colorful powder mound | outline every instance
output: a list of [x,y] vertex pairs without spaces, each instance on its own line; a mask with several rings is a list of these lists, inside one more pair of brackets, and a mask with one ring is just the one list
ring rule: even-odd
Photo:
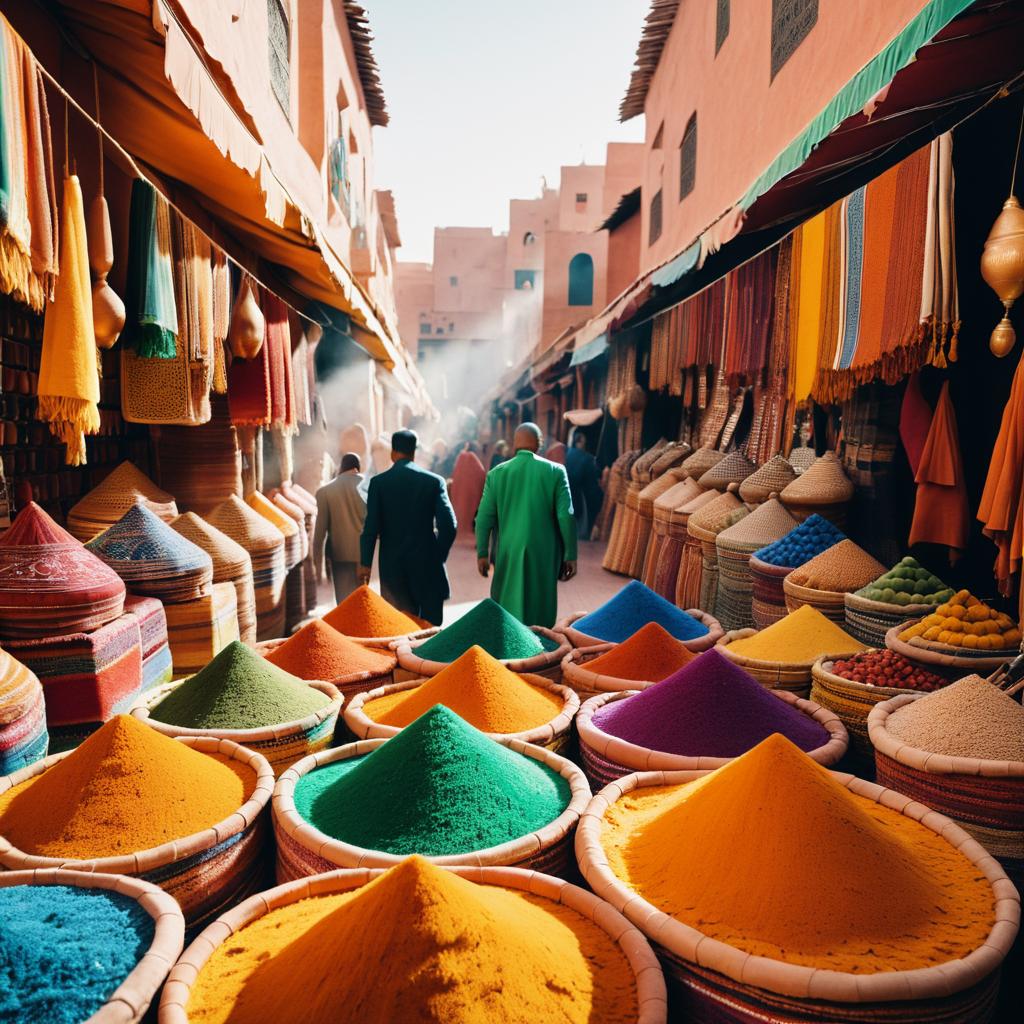
[[656,622],[677,640],[686,641],[707,635],[708,627],[634,579],[613,597],[593,611],[572,624],[576,631],[606,642],[622,643],[647,623]]
[[690,784],[637,790],[608,809],[602,843],[614,874],[660,910],[711,937],[749,953],[809,967],[863,974],[922,968],[959,959],[985,942],[995,918],[993,893],[983,874],[949,843],[914,820],[852,792],[781,736],[775,735],[735,760]]
[[299,721],[311,715],[329,703],[329,697],[260,657],[252,649],[238,641],[233,641],[202,669],[179,685],[150,710],[151,717],[166,724],[186,728],[217,729],[252,729]]
[[608,677],[636,681],[658,682],[673,674],[696,657],[685,645],[676,639],[655,621],[645,625],[619,645],[594,659],[584,663],[585,670]]
[[352,641],[321,620],[314,620],[266,655],[266,661],[302,679],[332,681],[359,673],[378,675],[390,672],[396,664],[396,658],[387,651],[370,649]]
[[299,779],[295,792],[296,809],[303,818],[325,834],[363,848],[399,855],[447,856],[489,848],[529,834],[559,817],[571,800],[568,782],[549,768],[486,737],[444,706],[437,706],[369,754],[320,767]]
[[0,1021],[52,1024],[78,1024],[93,1017],[145,955],[154,937],[154,921],[136,900],[111,891],[82,889],[68,886],[18,885],[0,889]]
[[369,587],[364,585],[359,587],[324,617],[323,621],[338,631],[348,636],[364,638],[375,638],[403,636],[418,632],[425,627],[422,623],[398,610]]
[[838,655],[858,653],[867,649],[811,605],[803,605],[794,611],[752,636],[733,641],[729,645],[729,651],[754,660],[795,664],[812,663],[820,656],[828,654]]
[[508,669],[478,646],[474,646],[455,661],[415,688],[367,702],[362,707],[367,716],[383,725],[405,727],[437,705],[443,705],[482,732],[500,734],[518,733],[539,727],[549,722],[563,710],[563,700],[558,694],[533,685]]
[[738,757],[774,733],[782,734],[806,753],[825,745],[831,737],[827,730],[813,719],[777,697],[746,672],[713,649],[695,658],[692,662],[662,682],[631,697],[606,704],[594,717],[594,724],[606,733],[645,748],[683,756]]
[[0,834],[21,851],[40,856],[75,859],[116,856],[149,849],[212,827],[238,810],[255,788],[255,773],[243,763],[218,755],[200,753],[127,715],[113,717],[59,763],[0,796]]
[[778,540],[754,552],[753,556],[762,562],[779,567],[798,567],[834,545],[846,539],[845,535],[830,521],[816,513],[809,517]]
[[233,934],[200,970],[186,1008],[189,1020],[198,1024],[261,1024],[265,1021],[294,1019],[295,1006],[301,1005],[305,1024],[421,1022],[425,1024],[519,1024],[524,1021],[557,1021],[561,1024],[628,1024],[639,1017],[635,980],[621,949],[603,930],[569,907],[521,891],[476,884],[414,856],[353,892],[309,898],[274,910]]
[[557,644],[535,633],[491,599],[487,598],[477,604],[458,620],[415,648],[414,653],[425,660],[447,663],[453,662],[473,646],[478,645],[493,657],[503,660],[520,660],[555,650]]

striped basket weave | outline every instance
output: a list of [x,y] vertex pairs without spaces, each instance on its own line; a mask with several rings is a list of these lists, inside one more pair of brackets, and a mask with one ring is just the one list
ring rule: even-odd
[[233,582],[215,583],[204,596],[180,603],[165,603],[164,609],[167,621],[168,641],[172,655],[174,676],[181,676],[195,672],[202,668],[232,641],[240,638],[237,614],[237,594]]
[[[667,1017],[667,996],[664,977],[657,959],[643,935],[619,913],[588,891],[546,874],[514,868],[469,865],[445,868],[472,882],[528,893],[534,899],[547,900],[574,911],[607,933],[618,946],[628,963],[635,980],[637,1004],[635,1014],[629,1018],[635,1024],[665,1024]],[[160,1002],[159,1024],[189,1024],[188,1004],[195,981],[218,947],[269,912],[305,899],[352,891],[380,877],[385,869],[361,867],[355,869],[331,871],[314,878],[301,878],[254,896],[225,913],[195,940],[171,971]],[[601,1007],[596,1005],[594,1012],[600,1015]],[[373,985],[373,978],[368,976],[367,985]]]
[[[548,722],[528,730],[508,734],[486,733],[494,739],[513,739],[559,753],[570,743],[572,725],[580,706],[580,698],[573,689],[536,674],[519,674],[524,682],[558,696],[562,701],[562,710]],[[364,709],[366,704],[379,698],[416,689],[425,682],[425,677],[404,682],[381,686],[358,694],[349,701],[343,712],[345,723],[352,734],[358,739],[388,739],[400,732],[402,728],[380,723],[368,715]]]
[[[272,814],[277,847],[277,880],[283,882],[341,867],[390,867],[402,861],[404,857],[354,846],[325,834],[301,817],[295,806],[294,795],[299,778],[320,766],[367,754],[389,740],[372,738],[309,756],[291,767],[280,778],[274,791]],[[497,846],[456,855],[426,858],[435,864],[450,866],[478,865],[487,866],[516,866],[568,878],[575,867],[571,848],[576,826],[590,799],[590,789],[583,771],[569,760],[541,747],[506,738],[497,741],[510,749],[544,764],[568,781],[571,793],[570,803],[556,819],[535,832]]]
[[908,620],[923,617],[935,611],[935,605],[897,605],[874,601],[862,597],[855,593],[847,593],[844,598],[845,631],[867,645],[880,648],[885,646],[886,637],[890,629]]
[[656,569],[653,589],[668,601],[678,603],[678,588],[682,561],[688,534],[688,524],[690,516],[711,501],[720,496],[718,491],[701,491],[698,484],[691,479],[686,482],[696,491],[690,499],[682,499],[682,503],[668,510],[666,537],[659,555],[658,565]]
[[788,613],[783,586],[784,579],[791,572],[793,567],[777,566],[764,562],[751,554],[749,564],[752,586],[751,613],[755,628],[762,629],[785,617]]
[[711,579],[712,568],[708,567],[708,582],[704,580],[705,558],[708,542],[713,547],[716,534],[731,524],[729,520],[732,515],[747,508],[732,491],[721,493],[690,514],[687,523],[687,536],[681,557],[674,602],[680,607],[702,607],[714,614],[714,593],[709,607],[701,603],[702,597],[706,599],[712,583],[717,591],[717,552],[715,552],[714,580]]
[[[903,1024],[984,1024],[992,1020],[1001,964],[1012,946],[1020,920],[1020,896],[996,860],[953,821],[898,793],[847,774],[835,777],[851,791],[912,818],[944,838],[972,862],[991,885],[996,919],[984,944],[956,962],[918,970],[857,974],[812,968],[745,953],[671,917],[656,908],[612,873],[601,841],[605,816],[610,806],[642,787],[686,784],[708,774],[702,771],[632,773],[608,786],[593,798],[577,830],[576,850],[580,868],[590,888],[627,917],[651,939],[676,993],[675,1011],[680,1020],[725,1024]],[[881,879],[878,898],[885,899],[884,883]]]
[[[603,787],[633,772],[714,770],[735,758],[673,754],[637,745],[604,732],[594,723],[594,717],[606,704],[629,698],[638,690],[595,695],[585,702],[576,717],[583,767],[593,788]],[[847,731],[837,715],[816,703],[802,699],[784,690],[772,690],[775,696],[810,717],[829,732],[829,740],[820,747],[808,752],[808,756],[824,766],[833,766],[844,756],[848,747]]]
[[848,507],[854,493],[854,488],[835,453],[829,452],[819,458],[781,491],[780,498],[795,518],[801,522],[816,513],[829,520],[845,532]]
[[[200,752],[220,755],[247,765],[255,774],[255,787],[245,803],[227,819],[205,830],[155,847],[125,855],[77,860],[33,855],[17,849],[0,835],[0,867],[11,871],[66,868],[82,871],[129,875],[156,884],[177,901],[190,927],[201,925],[258,887],[265,874],[264,854],[269,831],[265,810],[273,792],[274,772],[264,757],[229,740],[184,735],[176,740]],[[68,753],[54,755],[0,780],[0,794],[45,772]]]
[[658,593],[659,579],[668,576],[660,568],[666,557],[674,558],[674,567],[671,573],[673,588],[666,599],[674,601],[674,582],[678,569],[678,558],[681,553],[681,544],[676,545],[672,556],[666,552],[666,545],[672,544],[673,533],[672,526],[674,513],[702,493],[699,484],[687,477],[676,483],[654,501],[653,512],[652,539],[645,564],[643,583]]
[[629,575],[640,580],[644,577],[646,565],[651,555],[655,501],[680,482],[675,469],[655,478],[638,493],[637,500],[636,538],[630,549],[630,564]]
[[[134,1024],[142,1020],[183,949],[185,932],[185,922],[180,908],[174,899],[155,885],[140,879],[120,874],[99,873],[56,868],[0,873],[0,889],[24,885],[37,886],[62,886],[85,890],[113,892],[135,902],[152,918],[154,931],[149,946],[122,982],[85,1024]],[[38,978],[38,984],[47,984],[52,979]]]

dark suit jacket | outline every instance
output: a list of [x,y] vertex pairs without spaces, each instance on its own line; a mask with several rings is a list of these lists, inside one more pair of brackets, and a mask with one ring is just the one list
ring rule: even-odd
[[404,459],[393,464],[389,470],[372,478],[369,485],[366,519],[360,543],[361,564],[371,567],[378,536],[380,540],[380,575],[383,586],[395,593],[408,594],[421,609],[436,611],[450,594],[445,562],[456,535],[457,524],[443,478]]

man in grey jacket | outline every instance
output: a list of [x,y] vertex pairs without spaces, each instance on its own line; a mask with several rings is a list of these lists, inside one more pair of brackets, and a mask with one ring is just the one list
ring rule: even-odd
[[360,554],[360,538],[366,516],[366,503],[360,490],[363,478],[359,456],[354,453],[345,453],[342,458],[339,474],[316,492],[317,514],[313,543],[313,557],[318,581],[323,579],[325,548],[326,544],[326,556],[331,562],[335,599],[339,603],[358,587],[357,570]]

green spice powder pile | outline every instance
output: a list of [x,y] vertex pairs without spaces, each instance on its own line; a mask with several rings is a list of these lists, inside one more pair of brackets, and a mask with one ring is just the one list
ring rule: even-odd
[[415,654],[427,660],[448,663],[454,661],[474,645],[480,646],[493,657],[500,659],[521,659],[535,656],[543,652],[554,650],[557,644],[535,633],[491,599],[487,598],[479,603],[458,620],[414,649]]

